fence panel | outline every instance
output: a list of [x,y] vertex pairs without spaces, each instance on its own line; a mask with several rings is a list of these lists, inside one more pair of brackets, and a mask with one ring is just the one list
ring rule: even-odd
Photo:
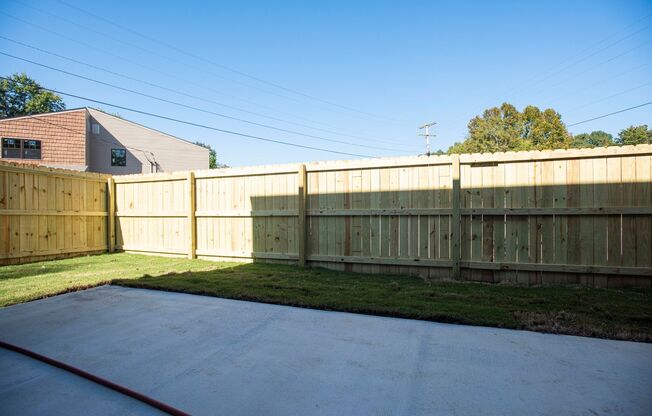
[[394,160],[391,166],[366,166],[357,162],[333,162],[307,166],[307,203],[309,251],[308,259],[316,265],[344,270],[374,273],[391,273],[419,275],[423,277],[448,277],[450,263],[450,221],[451,209],[450,196],[452,188],[449,158],[431,158],[427,160],[412,158]]
[[273,260],[298,260],[298,199],[296,166],[294,164],[289,171],[278,170],[271,173],[265,173],[264,169],[252,172],[234,169],[221,173],[204,172],[196,174],[197,204],[197,255],[201,258],[209,258],[223,260],[238,260],[255,258]]
[[162,175],[114,176],[115,186],[116,248],[122,250],[176,255],[183,255],[187,253],[190,236],[188,230],[189,200],[189,190],[186,174],[175,174]]
[[[648,243],[651,232],[652,204],[650,200],[650,145],[642,146],[574,151],[528,152],[487,155],[463,155],[462,182],[462,193],[468,196],[462,200],[462,216],[471,218],[463,221],[463,267],[469,269],[463,276],[476,280],[485,280],[486,273],[476,274],[473,270],[494,270],[490,281],[506,280],[532,284],[549,283],[576,283],[602,287],[626,284],[650,286],[650,269],[648,265],[652,254]],[[501,195],[499,188],[503,188],[505,209],[488,209],[492,203],[496,206],[496,199],[488,203],[485,191],[491,181],[485,182],[488,164],[493,164],[493,195]],[[488,231],[493,227],[493,261],[489,260],[490,251],[485,243],[482,261],[476,250],[480,237],[486,244]],[[482,238],[478,234],[480,226],[475,224],[476,217],[482,224]],[[635,268],[639,257],[646,266]],[[503,236],[505,240],[504,250],[500,244]],[[475,185],[482,182],[482,190]]]
[[106,188],[108,176],[102,175],[0,162],[0,264],[14,264],[52,258],[59,258],[75,254],[100,252],[107,249],[107,211]]

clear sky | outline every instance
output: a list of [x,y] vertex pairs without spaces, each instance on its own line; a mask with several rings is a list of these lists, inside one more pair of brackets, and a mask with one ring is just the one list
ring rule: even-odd
[[[192,122],[277,140],[372,157],[423,153],[423,139],[417,136],[417,125],[436,120],[434,147],[443,149],[465,137],[467,121],[487,108],[509,101],[519,108],[530,104],[559,111],[567,125],[652,100],[652,1],[421,1],[320,1],[308,2],[268,1],[81,1],[0,0],[0,36],[94,66],[90,67],[0,38],[0,52],[9,54],[206,111],[202,112],[130,93],[0,55],[1,75],[24,71],[46,87]],[[67,107],[98,106],[145,125],[188,139],[209,142],[218,152],[218,160],[233,166],[353,158],[349,156],[262,142],[64,97]],[[601,129],[615,135],[623,128],[633,124],[652,124],[652,105],[569,128],[573,134]],[[327,139],[353,143],[357,146],[288,133],[217,116],[211,112]],[[379,146],[390,150],[361,147]]]

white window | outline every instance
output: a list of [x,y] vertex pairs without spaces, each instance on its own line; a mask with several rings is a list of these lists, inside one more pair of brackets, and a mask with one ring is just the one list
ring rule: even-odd
[[91,127],[92,129],[92,133],[96,135],[99,135],[100,133],[100,125],[96,123],[92,123]]

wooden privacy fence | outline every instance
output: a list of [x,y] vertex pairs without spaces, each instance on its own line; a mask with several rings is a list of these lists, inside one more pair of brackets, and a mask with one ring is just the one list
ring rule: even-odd
[[95,253],[107,250],[107,203],[106,192],[108,176],[97,174],[22,165],[0,162],[0,264],[23,263],[40,259],[55,258],[83,253]]
[[370,273],[390,273],[496,282],[505,281],[528,283],[579,283],[593,286],[650,285],[652,280],[652,145],[642,145],[594,149],[399,158],[267,166],[165,174],[118,176],[109,181],[110,207],[109,223],[115,218],[115,247],[122,250],[235,261],[262,260],[306,264]]
[[267,166],[151,175],[112,176],[0,163],[0,264],[18,263],[84,253],[119,250],[220,260],[263,261],[305,264],[370,273],[408,274],[431,278],[538,283],[579,283],[593,286],[652,285],[652,145],[640,145],[594,149],[398,158]]

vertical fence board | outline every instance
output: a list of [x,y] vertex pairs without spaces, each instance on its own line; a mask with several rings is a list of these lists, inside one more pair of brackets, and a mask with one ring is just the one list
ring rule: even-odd
[[[554,230],[553,234],[554,254],[554,264],[567,264],[568,244],[569,233],[568,224],[568,216],[564,215],[553,215]],[[567,177],[567,160],[554,161],[553,204],[555,208],[566,208],[568,196]],[[574,276],[566,274],[554,274],[554,283],[577,283]]]
[[[492,234],[492,239],[494,247],[494,256],[492,260],[499,263],[505,261],[506,255],[505,238],[506,226],[505,215],[498,215],[493,217]],[[496,208],[505,208],[506,191],[505,178],[505,164],[500,164],[494,168],[493,177],[493,189],[490,190],[493,192],[493,206]],[[498,271],[494,273],[493,280],[497,282],[505,281],[509,281],[506,272]]]
[[[652,206],[652,191],[651,187],[652,177],[652,156],[646,155],[636,157],[636,163],[635,202],[636,206],[641,206],[648,207]],[[636,267],[652,267],[652,216],[637,216],[636,221]]]
[[[636,217],[629,215],[622,215],[622,245],[621,249],[622,261],[622,265],[628,267],[636,267]],[[621,180],[622,182],[622,202],[623,206],[637,206],[636,189],[636,180],[637,162],[636,157],[627,157],[622,160]]]

